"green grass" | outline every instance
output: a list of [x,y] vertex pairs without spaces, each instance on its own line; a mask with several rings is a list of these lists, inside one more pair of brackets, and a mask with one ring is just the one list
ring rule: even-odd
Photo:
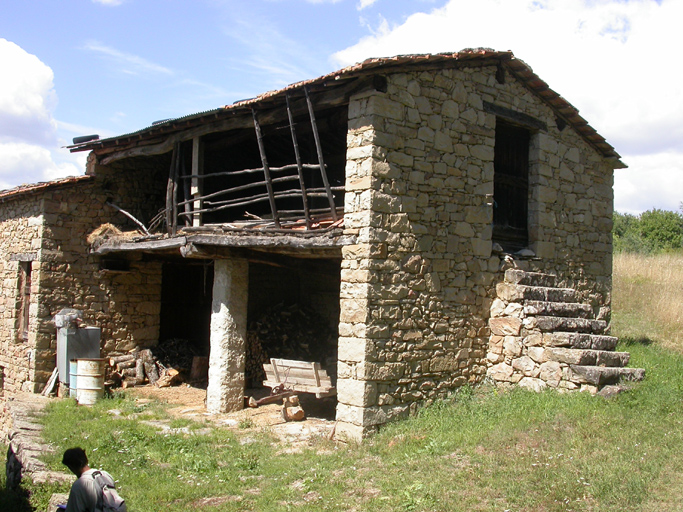
[[[608,400],[586,394],[531,393],[520,390],[501,392],[491,388],[464,389],[449,400],[424,409],[416,418],[387,426],[363,445],[337,446],[326,440],[314,441],[306,452],[288,455],[268,432],[246,424],[234,432],[197,423],[188,434],[177,431],[160,432],[152,423],[166,415],[162,403],[137,408],[134,401],[119,397],[100,401],[93,408],[77,407],[72,400],[56,401],[50,406],[44,435],[57,447],[57,454],[46,459],[54,469],[60,468],[59,455],[67,446],[84,446],[95,466],[101,465],[118,479],[122,494],[134,511],[184,510],[233,511],[243,510],[420,511],[438,510],[607,511],[676,510],[682,497],[680,473],[683,463],[683,356],[652,345],[629,343],[622,347],[632,353],[632,366],[646,367],[647,379],[627,393]],[[116,417],[107,412],[113,408],[122,412]],[[173,424],[178,427],[189,425],[186,421]]]
[[[161,431],[154,422],[168,417],[163,404],[153,402],[142,406],[122,395],[98,402],[93,408],[77,407],[72,400],[54,401],[45,418],[45,435],[58,451],[45,459],[55,469],[61,468],[60,455],[64,448],[79,445],[87,450],[94,466],[102,466],[116,477],[131,511],[191,510],[222,511],[483,511],[683,511],[683,353],[652,323],[640,321],[636,303],[615,296],[615,303],[630,305],[614,312],[615,335],[624,335],[618,349],[631,352],[631,366],[646,368],[647,378],[627,392],[609,400],[582,393],[532,393],[521,390],[503,392],[490,387],[464,388],[450,399],[424,409],[417,417],[387,426],[362,445],[338,445],[323,439],[314,440],[305,452],[291,454],[268,432],[245,420],[233,431],[187,420],[171,420],[173,430]],[[51,490],[28,484],[17,494],[0,491],[0,510],[42,510]],[[120,410],[116,416],[107,411]]]

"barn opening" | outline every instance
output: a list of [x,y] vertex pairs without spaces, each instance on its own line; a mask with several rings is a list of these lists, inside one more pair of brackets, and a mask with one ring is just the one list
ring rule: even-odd
[[[156,356],[166,365],[177,368],[182,368],[187,372],[191,371],[195,357],[208,358],[210,343],[210,325],[213,283],[213,263],[209,260],[173,260],[162,263],[162,277],[159,336],[159,344],[154,350]],[[205,385],[209,373],[201,372],[195,376],[198,385]]]
[[[254,396],[264,396],[271,391],[262,384],[266,376],[263,369],[263,363],[267,363],[273,358],[317,362],[330,376],[334,386],[336,383],[340,277],[341,259],[331,258],[301,258],[289,256],[277,256],[259,261],[251,261],[249,265],[249,290],[245,377],[246,386]],[[336,406],[336,397],[329,397],[307,402],[307,413],[332,419]],[[312,398],[306,394],[300,394],[301,399]]]

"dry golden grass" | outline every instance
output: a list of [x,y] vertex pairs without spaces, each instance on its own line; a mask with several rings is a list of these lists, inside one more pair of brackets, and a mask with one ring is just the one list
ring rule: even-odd
[[621,253],[614,256],[613,287],[613,333],[619,337],[643,340],[647,339],[667,348],[683,352],[683,253],[673,254],[645,255]]

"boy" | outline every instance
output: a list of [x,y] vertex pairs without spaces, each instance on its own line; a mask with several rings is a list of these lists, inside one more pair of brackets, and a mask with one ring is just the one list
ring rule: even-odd
[[[101,490],[99,486],[92,475],[96,470],[89,468],[87,456],[84,450],[79,447],[74,447],[66,450],[63,456],[62,463],[68,467],[78,478],[71,488],[66,508],[66,512],[96,512],[98,504],[101,508]],[[111,475],[104,471],[100,471],[107,484],[113,487],[115,486],[114,481]]]

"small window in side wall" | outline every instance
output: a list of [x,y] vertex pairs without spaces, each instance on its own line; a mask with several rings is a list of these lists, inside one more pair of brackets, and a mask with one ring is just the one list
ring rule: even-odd
[[31,281],[32,261],[19,261],[18,285],[17,294],[17,337],[18,341],[28,341],[29,321],[30,297],[31,291]]
[[506,250],[517,250],[528,246],[528,206],[529,156],[530,134],[529,130],[498,119],[496,126],[494,154],[494,199],[493,222],[493,241],[498,243]]

